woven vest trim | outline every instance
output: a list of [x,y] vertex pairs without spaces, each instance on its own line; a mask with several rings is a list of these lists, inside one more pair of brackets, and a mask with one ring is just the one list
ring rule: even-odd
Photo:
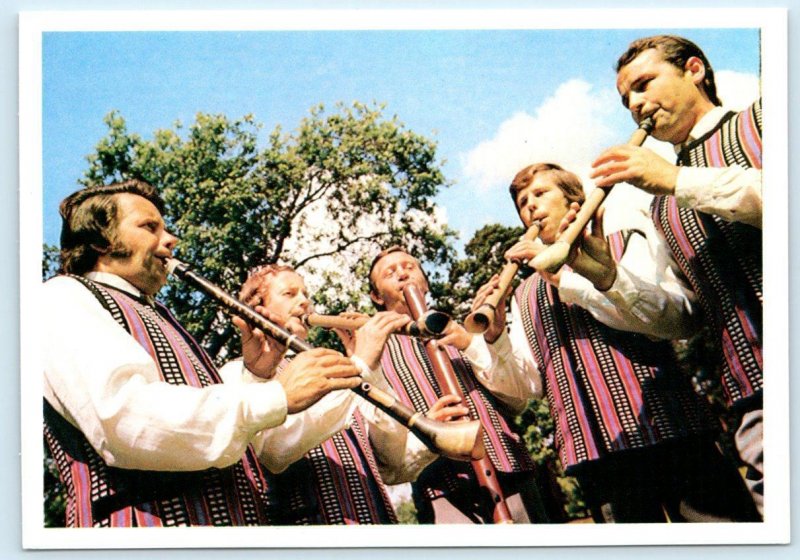
[[[741,404],[760,394],[763,384],[763,354],[762,230],[744,224],[728,222],[716,216],[678,207],[675,197],[654,198],[651,210],[654,221],[666,240],[676,261],[695,293],[706,318],[717,332],[717,345],[722,355],[722,382],[730,404]],[[761,105],[760,100],[743,113],[731,113],[710,133],[687,147],[679,157],[679,164],[695,167],[719,167],[737,165],[747,168],[761,168]]]
[[[363,416],[356,410],[352,418],[350,427],[339,432],[309,451],[305,456],[278,475],[267,474],[271,496],[270,505],[279,524],[291,525],[324,524],[395,524],[397,520],[392,504],[380,475],[371,445],[366,434]],[[286,361],[280,367],[285,367]]]
[[[193,472],[157,472],[115,468],[107,466],[82,433],[70,424],[45,401],[44,437],[52,453],[68,495],[66,526],[111,526],[262,525],[268,522],[262,503],[266,496],[266,483],[252,448],[248,448],[242,460],[231,467]],[[220,381],[211,360],[162,305],[149,306],[113,288],[75,276],[101,303],[118,323],[130,333],[152,356],[164,381],[171,384],[203,387]]]
[[[497,400],[476,379],[468,360],[454,347],[448,346],[447,351],[466,401],[471,417],[479,419],[484,427],[483,440],[487,453],[497,471],[505,473],[532,472],[535,467],[522,440],[499,410]],[[420,412],[425,413],[442,394],[423,343],[419,339],[402,335],[394,335],[389,337],[381,359],[381,364],[386,378],[402,402]],[[442,458],[427,467],[416,482],[416,491],[431,499],[454,492],[462,491],[465,484],[474,485],[474,475],[470,464]]]
[[[644,448],[666,441],[712,430],[715,425],[710,413],[693,391],[689,381],[678,371],[671,345],[667,341],[655,342],[642,335],[615,330],[599,322],[587,311],[576,305],[562,303],[555,288],[536,274],[524,282],[515,292],[523,326],[534,357],[544,375],[547,399],[555,424],[555,442],[562,465],[568,472],[581,463],[597,460],[611,453]],[[612,234],[608,238],[614,258],[619,261],[631,236],[631,231]]]

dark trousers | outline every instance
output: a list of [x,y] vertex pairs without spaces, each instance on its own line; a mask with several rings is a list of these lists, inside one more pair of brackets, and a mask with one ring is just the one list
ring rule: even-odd
[[[493,506],[485,499],[485,493],[481,490],[473,477],[457,490],[432,500],[415,492],[413,496],[417,511],[418,522],[422,524],[493,524]],[[503,490],[506,503],[514,523],[547,523],[548,519],[532,473],[522,473],[512,474],[498,473],[498,479]]]
[[712,438],[695,438],[666,443],[646,449],[621,452],[577,466],[574,472],[595,522],[601,523],[692,522],[742,522],[761,521],[745,484],[735,465],[721,453]]

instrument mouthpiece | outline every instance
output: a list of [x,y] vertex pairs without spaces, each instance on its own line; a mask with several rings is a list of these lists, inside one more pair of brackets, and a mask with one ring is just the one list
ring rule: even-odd
[[166,266],[168,274],[174,274],[176,269],[179,267],[186,267],[186,265],[179,260],[173,257],[171,257],[166,259]]

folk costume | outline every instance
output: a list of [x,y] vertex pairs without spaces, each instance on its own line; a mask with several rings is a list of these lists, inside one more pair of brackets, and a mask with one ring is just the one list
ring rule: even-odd
[[[451,346],[447,347],[447,352],[457,376],[472,418],[479,418],[484,428],[483,441],[488,455],[497,473],[513,518],[515,522],[542,522],[545,516],[533,477],[534,466],[523,442],[501,410],[502,405],[484,384],[491,387],[493,381],[487,371],[491,369],[491,357],[481,337],[475,337],[471,346],[463,353]],[[492,523],[491,504],[487,504],[470,463],[440,458],[423,470],[412,484],[412,494],[421,523]],[[416,338],[396,334],[389,337],[381,358],[381,367],[389,384],[403,403],[424,414],[442,395],[423,342]],[[501,386],[497,392],[504,393]]]
[[761,100],[739,113],[727,112],[717,107],[704,116],[693,129],[687,142],[679,148],[678,161],[681,166],[674,196],[655,197],[651,207],[653,220],[665,240],[680,270],[694,291],[706,321],[710,324],[721,353],[721,381],[729,403],[742,416],[736,442],[740,457],[747,466],[747,481],[759,511],[763,506],[763,469],[762,420],[763,358],[762,353],[763,321],[761,201]]
[[[407,446],[407,438],[418,442],[410,453],[424,454],[421,443],[403,427],[351,391],[334,391],[303,412],[289,415],[284,425],[271,429],[255,440],[254,445],[263,464],[271,471],[267,473],[270,516],[279,525],[338,524],[394,524],[397,519],[379,470],[386,465],[377,459],[370,440],[378,440],[377,452],[391,447],[393,451]],[[247,371],[240,359],[225,364],[220,373],[226,384],[258,384],[267,382]],[[370,380],[374,375],[364,372],[363,377]],[[384,462],[394,462],[384,453]],[[367,368],[360,361],[362,372]],[[278,368],[285,367],[286,360]]]
[[273,382],[256,388],[223,386],[210,359],[164,306],[143,297],[135,287],[116,275],[93,272],[81,277],[57,277],[43,284],[42,298],[49,317],[43,326],[44,384],[44,434],[67,492],[66,526],[260,525],[270,523],[264,503],[267,492],[266,480],[249,441],[255,432],[281,424],[286,416],[286,396],[279,384]]
[[[587,303],[606,296],[596,291],[579,305],[563,301],[559,290],[536,273],[524,281],[516,291],[512,307],[511,345],[520,362],[526,363],[528,371],[541,372],[555,426],[555,444],[564,472],[577,477],[596,522],[664,522],[666,513],[672,521],[716,521],[753,520],[753,513],[739,475],[714,446],[715,421],[678,369],[670,343],[607,326],[591,315]],[[608,240],[615,261],[631,259],[626,248],[632,244],[631,256],[648,246],[644,233],[630,230],[609,235]],[[602,308],[614,307],[609,301]],[[629,265],[645,262],[638,259]]]

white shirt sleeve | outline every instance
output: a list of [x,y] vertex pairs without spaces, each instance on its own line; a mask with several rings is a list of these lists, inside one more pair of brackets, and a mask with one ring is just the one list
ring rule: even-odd
[[741,222],[758,228],[762,228],[762,172],[758,169],[747,169],[735,165],[730,167],[720,168],[700,168],[683,166],[679,168],[674,194],[679,207],[693,208],[697,211],[716,215],[727,221]]
[[41,296],[42,308],[48,310],[48,320],[42,322],[42,352],[44,359],[44,397],[65,419],[82,431],[94,448],[108,465],[123,468],[165,471],[187,471],[228,466],[240,460],[251,438],[261,430],[281,424],[286,416],[286,396],[279,383],[273,382],[251,387],[218,384],[203,388],[172,385],[162,381],[153,358],[112,317],[89,291],[74,279],[60,276],[42,285]]
[[[472,366],[478,379],[489,391],[514,412],[521,412],[526,406],[529,399],[541,396],[542,392],[541,378],[538,369],[530,362],[524,362],[515,355],[513,345],[505,329],[493,344],[487,344],[482,336],[474,336],[471,344],[464,353],[473,364],[480,363],[483,367]],[[512,306],[517,304],[513,301]]]
[[663,240],[657,233],[651,221],[647,218],[636,223],[636,229],[644,235],[632,233],[624,254],[617,266],[617,275],[614,283],[609,290],[602,292],[594,288],[589,280],[573,272],[566,270],[562,272],[559,288],[559,296],[563,302],[575,304],[587,310],[599,321],[618,330],[641,333],[653,338],[668,339],[681,339],[692,335],[698,328],[698,319],[694,309],[694,294],[673,272],[677,268]]
[[[253,438],[252,443],[259,459],[266,468],[274,473],[280,473],[310,450],[342,430],[349,428],[359,398],[357,394],[349,389],[330,392],[313,405],[301,412],[287,415],[285,423],[260,432]],[[271,382],[254,375],[245,368],[242,360],[235,360],[227,363],[219,372],[226,384],[251,385],[267,384]]]
[[533,357],[526,334],[522,325],[521,314],[515,298],[512,297],[510,307],[511,321],[508,332],[503,332],[494,343],[488,346],[495,357],[495,361],[492,370],[485,375],[495,387],[494,394],[515,412],[521,412],[531,398],[540,398],[543,393],[543,383],[540,370]]
[[359,408],[367,421],[367,427],[370,441],[373,447],[382,479],[387,484],[397,484],[414,481],[425,468],[438,458],[438,454],[430,450],[412,433],[404,426],[374,406],[364,401],[366,406]]

